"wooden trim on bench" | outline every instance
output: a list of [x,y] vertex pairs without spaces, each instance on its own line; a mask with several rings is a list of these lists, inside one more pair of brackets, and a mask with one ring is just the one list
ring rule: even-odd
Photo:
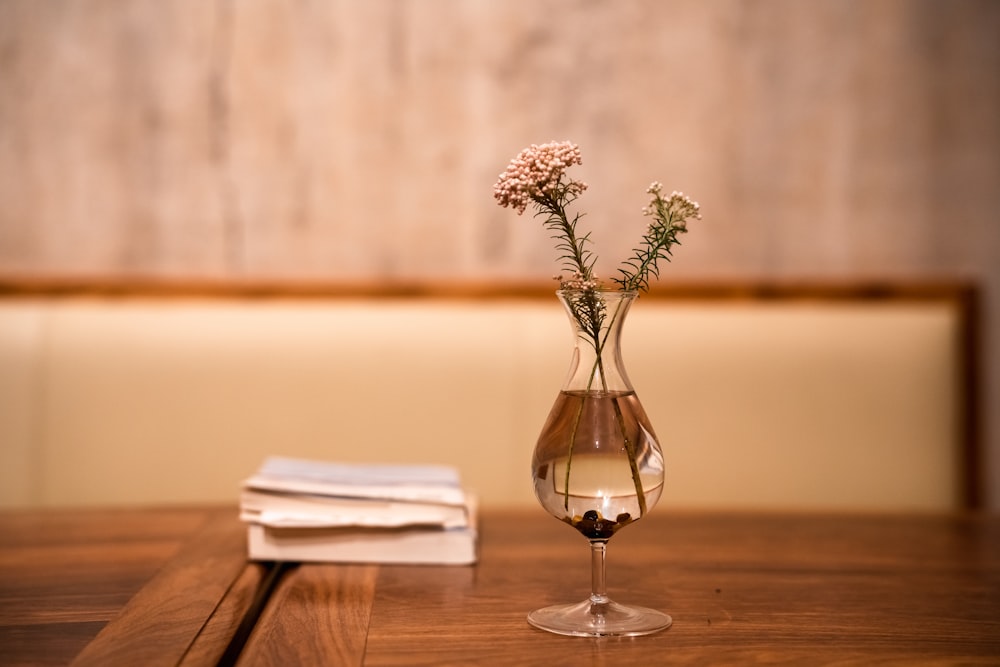
[[[967,509],[981,509],[985,495],[985,475],[982,469],[983,453],[981,361],[984,357],[980,290],[973,282],[957,280],[896,279],[812,280],[659,282],[642,299],[685,301],[847,301],[944,302],[954,304],[960,317],[959,366],[962,397],[960,421],[962,503]],[[556,287],[555,281],[487,282],[459,281],[362,281],[214,280],[173,280],[138,277],[97,278],[0,276],[0,300],[92,298],[103,299],[179,299],[188,298],[229,300],[288,299],[328,300],[333,299],[362,299],[531,300],[552,298]]]
[[[319,299],[342,298],[438,298],[446,299],[533,298],[550,298],[558,287],[554,280],[512,281],[412,280],[352,281],[232,280],[218,279],[190,280],[120,277],[112,278],[36,277],[0,275],[0,298],[74,297],[193,298],[296,298]],[[788,299],[850,300],[881,299],[906,300],[952,300],[977,290],[967,281],[895,280],[738,280],[659,282],[642,298],[751,300]]]

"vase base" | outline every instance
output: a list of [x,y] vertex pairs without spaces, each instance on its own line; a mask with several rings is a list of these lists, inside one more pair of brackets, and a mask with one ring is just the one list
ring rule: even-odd
[[589,599],[579,603],[549,606],[529,613],[527,619],[529,624],[539,629],[561,635],[591,637],[638,636],[650,634],[664,630],[671,626],[672,620],[670,616],[659,611],[643,607],[621,605],[611,601],[596,603]]

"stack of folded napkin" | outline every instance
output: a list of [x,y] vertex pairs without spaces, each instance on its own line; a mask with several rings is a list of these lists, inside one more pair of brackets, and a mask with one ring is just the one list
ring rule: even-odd
[[248,524],[248,552],[250,560],[273,561],[351,562],[415,564],[473,564],[477,558],[476,510],[474,497],[463,490],[457,470],[447,466],[332,463],[284,458],[268,458],[257,472],[244,482],[241,497],[241,519]]

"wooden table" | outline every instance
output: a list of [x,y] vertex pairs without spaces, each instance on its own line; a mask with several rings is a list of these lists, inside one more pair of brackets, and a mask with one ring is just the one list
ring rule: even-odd
[[629,639],[585,639],[554,636],[529,627],[525,613],[544,604],[582,599],[589,593],[589,553],[583,538],[538,510],[483,513],[480,563],[474,567],[307,565],[272,568],[245,562],[243,531],[233,508],[171,508],[0,513],[0,665],[76,664],[81,665],[495,665],[826,664],[1000,664],[1000,516],[840,516],[677,513],[663,508],[620,533],[609,545],[609,590],[613,598],[666,610],[675,619],[672,629],[656,635]]

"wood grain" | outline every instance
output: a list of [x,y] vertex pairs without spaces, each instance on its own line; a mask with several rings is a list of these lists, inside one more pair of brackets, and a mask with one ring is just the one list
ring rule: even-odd
[[[245,529],[237,522],[234,510],[216,513],[155,578],[130,600],[119,616],[109,623],[72,663],[77,667],[119,664],[178,665],[192,646],[246,565]],[[209,644],[219,647],[214,653],[221,655],[230,638],[230,633],[219,634],[210,626],[209,631],[203,634],[197,648],[200,656],[213,653]],[[224,615],[242,617],[242,612]],[[236,592],[242,592],[245,587],[238,587]],[[223,605],[224,610],[232,605]]]
[[275,567],[259,563],[248,563],[199,632],[179,664],[191,667],[206,665],[231,664],[239,653],[262,608],[267,602],[271,587],[271,578],[279,575]]
[[365,666],[470,665],[835,664],[945,664],[961,660],[971,664],[996,664],[1000,651],[1000,522],[936,517],[729,516],[658,513],[622,532],[609,546],[609,592],[614,599],[659,608],[674,616],[673,628],[643,639],[597,640],[557,637],[528,627],[524,616],[534,607],[586,598],[589,582],[587,547],[580,537],[548,518],[530,513],[485,517],[481,562],[472,573],[453,569],[382,568],[374,606]]
[[[1000,517],[979,515],[868,515],[681,513],[658,507],[650,516],[618,534],[609,546],[608,593],[618,601],[660,608],[675,618],[670,630],[640,639],[603,640],[558,637],[530,628],[524,617],[533,607],[585,598],[589,591],[589,557],[584,539],[540,510],[484,511],[480,563],[472,567],[305,565],[290,568],[274,590],[236,665],[322,664],[409,667],[425,665],[703,665],[708,664],[841,665],[993,665],[1000,659]],[[238,544],[243,530],[231,508],[216,512],[188,509],[0,514],[0,662],[5,665],[65,664],[123,604],[125,608],[80,656],[76,664],[216,664],[245,604],[258,593],[265,569],[247,568]],[[170,560],[126,606],[125,601],[150,573]]]
[[238,661],[239,667],[254,667],[262,665],[327,665],[350,666],[363,664],[366,639],[378,567],[373,565],[310,565],[297,566],[286,576],[273,596]]
[[0,662],[6,667],[21,665],[67,665],[183,545],[207,521],[205,511],[190,509],[51,510],[0,512]]

